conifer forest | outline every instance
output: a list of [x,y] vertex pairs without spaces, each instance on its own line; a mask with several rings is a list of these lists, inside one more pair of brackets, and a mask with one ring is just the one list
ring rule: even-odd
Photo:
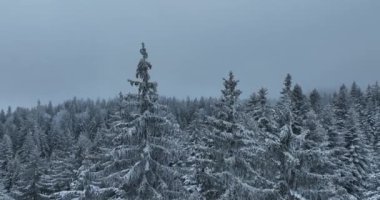
[[278,99],[268,99],[266,87],[254,92],[247,98],[240,98],[239,77],[235,77],[233,72],[226,72],[226,77],[220,80],[220,98],[179,99],[162,96],[156,91],[160,85],[150,75],[151,70],[160,70],[150,63],[146,47],[142,44],[140,51],[142,57],[137,63],[135,76],[128,77],[125,92],[121,92],[118,98],[106,100],[86,100],[74,98],[57,105],[40,103],[30,108],[10,108],[0,113],[0,200],[7,200],[109,200],[172,200],[380,200],[380,85],[374,82],[362,89],[354,82],[350,85],[342,85],[331,93],[316,91],[304,92],[301,85],[296,84],[298,78],[284,73],[283,87]]

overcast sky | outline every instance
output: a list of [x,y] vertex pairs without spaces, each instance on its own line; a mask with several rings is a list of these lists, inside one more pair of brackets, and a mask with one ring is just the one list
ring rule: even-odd
[[82,98],[108,98],[116,96],[120,91],[131,92],[135,90],[128,85],[126,79],[134,77],[137,63],[141,56],[139,50],[141,41],[145,42],[153,68],[151,72],[152,79],[158,82],[160,95],[183,97],[219,96],[223,78],[231,69],[240,81],[239,86],[245,97],[262,86],[268,87],[271,97],[277,97],[286,73],[291,73],[294,81],[301,84],[306,92],[314,87],[324,89],[335,88],[343,83],[350,84],[355,79],[362,87],[380,79],[380,0],[374,0],[193,0],[189,1],[167,0],[16,0],[0,0],[0,108],[35,105],[39,98],[45,104],[51,99],[55,104],[75,96]]

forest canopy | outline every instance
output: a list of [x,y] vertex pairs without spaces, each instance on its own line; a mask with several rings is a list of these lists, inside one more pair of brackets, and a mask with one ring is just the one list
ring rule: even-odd
[[149,72],[155,68],[148,60],[147,50],[143,44],[140,52],[142,56],[137,65],[136,76],[129,80],[130,86],[136,89],[134,93],[120,93],[118,98],[107,100],[84,100],[75,98],[58,105],[38,103],[34,108],[18,108],[0,112],[0,199],[40,200],[49,199],[86,199],[90,200],[117,199],[231,199],[336,200],[371,200],[380,199],[380,87],[377,82],[362,90],[354,81],[350,87],[343,85],[331,94],[322,94],[316,89],[309,93],[304,92],[301,85],[294,83],[290,73],[285,76],[279,100],[271,101],[267,97],[268,90],[264,88],[252,93],[248,99],[241,99],[238,78],[230,71],[221,81],[220,98],[180,99],[160,96],[157,92],[158,83],[152,81]]

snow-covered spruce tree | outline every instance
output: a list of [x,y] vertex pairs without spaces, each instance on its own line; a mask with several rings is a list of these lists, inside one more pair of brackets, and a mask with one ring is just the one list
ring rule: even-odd
[[321,97],[318,91],[319,90],[313,89],[313,91],[311,92],[309,96],[311,109],[313,109],[313,110],[316,114],[320,114],[322,110],[321,103]]
[[326,199],[339,196],[332,186],[334,178],[333,171],[324,171],[333,164],[324,158],[329,155],[323,148],[326,135],[323,128],[317,120],[317,116],[310,108],[308,100],[302,92],[302,88],[298,85],[295,85],[294,89],[290,91],[291,85],[291,79],[289,74],[285,80],[281,99],[278,105],[278,123],[282,125],[279,131],[279,143],[273,147],[277,152],[277,158],[279,162],[278,189],[284,199]]
[[207,126],[204,122],[207,115],[204,109],[199,109],[195,115],[195,119],[189,124],[185,130],[187,136],[183,138],[185,142],[184,152],[187,152],[183,155],[186,156],[185,161],[185,165],[187,170],[186,174],[182,178],[184,185],[185,189],[191,194],[191,199],[204,199],[200,193],[202,189],[198,179],[197,179],[200,169],[199,161],[202,157],[202,153],[204,148],[204,143],[203,138],[205,130],[207,130]]
[[[362,186],[355,186],[359,177],[355,178],[356,174],[356,167],[351,162],[353,158],[352,156],[365,149],[359,150],[356,147],[352,148],[353,142],[358,144],[356,140],[359,139],[356,132],[357,130],[355,121],[357,116],[350,116],[350,114],[354,114],[354,109],[350,107],[349,95],[346,86],[342,85],[337,94],[334,94],[332,109],[333,114],[331,120],[331,128],[328,128],[328,149],[331,153],[329,158],[334,165],[333,169],[337,176],[334,180],[334,185],[339,188],[344,188],[347,198],[356,199],[361,198],[360,189]],[[353,150],[357,152],[352,152],[353,154],[349,153]]]
[[256,145],[253,140],[253,133],[245,129],[239,122],[239,118],[236,109],[238,98],[242,92],[236,88],[238,81],[234,79],[232,72],[230,72],[228,78],[224,80],[222,94],[221,98],[217,105],[217,113],[213,116],[206,117],[203,122],[204,128],[200,127],[201,129],[199,135],[201,138],[197,149],[199,153],[195,158],[197,165],[196,181],[199,185],[200,192],[204,199],[275,199],[278,197],[275,191],[267,188],[273,188],[274,183],[267,180],[254,170],[255,160]]
[[[75,155],[77,163],[76,164],[80,166],[75,172],[76,176],[74,181],[70,185],[70,191],[62,191],[54,194],[54,197],[58,197],[64,199],[70,199],[82,197],[82,199],[99,198],[97,199],[106,198],[111,195],[115,195],[115,189],[107,187],[105,184],[102,184],[102,190],[94,191],[94,187],[99,187],[102,177],[103,170],[111,163],[115,163],[112,156],[110,154],[113,150],[115,146],[112,140],[120,134],[121,124],[124,125],[132,120],[132,113],[138,112],[138,106],[137,95],[130,94],[125,97],[121,92],[118,97],[110,102],[109,103],[114,105],[108,108],[109,121],[101,128],[96,132],[94,141],[92,141],[88,138],[89,134],[80,135],[76,145]],[[87,197],[84,196],[84,191],[86,191]],[[117,130],[113,127],[118,127]]]
[[[51,148],[50,149],[48,138],[48,131],[50,130],[51,126],[52,115],[48,114],[47,111],[48,107],[41,105],[40,101],[38,101],[38,103],[36,107],[31,110],[31,116],[33,123],[33,130],[36,142],[37,145],[40,150],[41,154],[41,157],[45,158],[49,156]],[[51,103],[50,106],[52,106]]]
[[174,122],[170,115],[165,112],[164,108],[157,103],[157,84],[150,81],[150,76],[148,72],[153,66],[147,61],[148,55],[143,43],[142,49],[140,51],[143,57],[138,64],[136,75],[137,80],[129,80],[132,86],[136,86],[138,89],[137,99],[133,100],[126,99],[127,103],[138,104],[139,111],[129,114],[127,118],[121,118],[113,123],[113,127],[109,131],[117,132],[117,136],[113,140],[114,147],[111,151],[107,152],[102,161],[96,163],[87,170],[86,174],[87,184],[83,199],[129,199],[133,200],[144,199],[187,199],[187,194],[182,185],[181,176],[183,175],[177,170],[178,154],[180,150],[177,146],[176,134],[179,134],[179,125]]
[[276,106],[276,119],[279,128],[277,133],[278,137],[277,146],[276,144],[272,145],[273,156],[278,162],[278,169],[279,171],[276,177],[277,179],[277,190],[279,190],[281,197],[285,199],[289,199],[293,198],[291,192],[292,181],[294,181],[294,167],[298,161],[294,156],[291,151],[290,147],[292,136],[292,130],[291,128],[293,119],[292,112],[292,79],[290,74],[287,75],[284,82],[284,86],[281,92],[281,96],[279,101]]
[[344,146],[346,150],[342,158],[345,167],[345,171],[349,172],[345,178],[345,181],[344,185],[348,192],[354,195],[359,199],[363,199],[363,193],[365,189],[367,178],[367,173],[369,172],[368,155],[368,148],[366,144],[364,133],[361,131],[359,121],[358,123],[359,116],[352,107],[348,114],[349,116],[346,122],[346,129],[344,135],[345,142]]
[[[329,129],[328,136],[329,148],[333,151],[335,159],[339,159],[344,153],[344,138],[345,126],[348,116],[349,106],[348,93],[347,89],[345,85],[342,85],[340,88],[338,93],[334,93],[334,95],[332,105],[332,112],[333,114],[331,119],[331,129]],[[328,123],[327,120],[326,123]]]
[[356,83],[357,82],[353,82],[351,86],[350,92],[351,102],[352,103],[354,108],[357,107],[361,106],[363,103],[363,93],[360,88]]
[[[253,168],[257,173],[264,177],[269,181],[276,183],[272,187],[277,194],[281,192],[278,182],[280,182],[280,172],[281,166],[279,161],[281,158],[281,151],[280,138],[278,132],[278,124],[274,117],[277,117],[274,108],[270,106],[266,99],[266,89],[262,89],[256,94],[252,94],[246,106],[247,113],[241,113],[242,120],[241,120],[245,127],[253,132],[253,140],[255,144],[254,158],[252,159],[255,161]],[[279,195],[278,198],[282,198]]]
[[[56,114],[53,118],[51,124],[51,128],[48,137],[49,144],[51,145],[50,148],[49,155],[46,159],[47,162],[45,164],[44,169],[41,173],[39,178],[38,183],[41,189],[41,193],[47,198],[55,198],[53,193],[70,190],[70,184],[74,178],[75,161],[74,154],[75,145],[74,140],[70,126],[72,118],[67,110],[63,109]],[[40,128],[36,127],[34,133],[34,134],[40,136],[37,138],[44,138],[45,136]]]
[[371,135],[372,135],[370,142],[370,158],[369,156],[371,167],[371,171],[368,176],[369,176],[369,182],[366,194],[365,195],[365,199],[369,199],[372,200],[376,199],[380,199],[380,110],[379,99],[376,97],[380,97],[380,90],[377,82],[374,86],[369,86],[366,92],[366,98],[365,96],[366,105],[365,112],[367,117],[366,120],[366,127],[365,131]]
[[261,88],[256,95],[256,93],[252,94],[246,106],[249,114],[257,122],[258,128],[263,129],[263,131],[271,132],[275,131],[273,129],[275,128],[275,124],[273,124],[273,115],[272,110],[269,106],[268,100],[267,97],[267,89],[265,88]]
[[293,89],[292,93],[291,94],[291,112],[293,117],[291,125],[292,131],[294,134],[299,135],[301,134],[303,127],[301,127],[305,124],[303,124],[304,120],[306,117],[306,113],[309,111],[308,104],[307,100],[303,93],[302,89],[300,85],[296,84]]
[[278,123],[279,127],[281,127],[288,123],[292,120],[291,111],[291,107],[292,93],[291,89],[292,85],[292,78],[290,74],[287,74],[283,84],[284,86],[281,92],[281,96],[279,101],[276,106],[276,110],[277,112],[276,116],[276,120]]
[[364,125],[364,129],[363,130],[370,136],[369,140],[370,144],[371,147],[376,146],[375,143],[377,142],[375,142],[377,135],[376,133],[379,132],[377,125],[376,127],[377,117],[376,117],[378,110],[379,106],[377,105],[378,103],[376,97],[376,92],[374,87],[370,85],[369,85],[366,91],[364,99],[365,104],[363,107],[365,119],[362,123]]
[[[370,156],[371,164],[371,171],[369,174],[369,182],[368,186],[367,191],[365,194],[365,199],[373,200],[378,199],[380,199],[380,133],[378,130],[376,138],[375,136],[375,141],[372,147],[371,148],[371,158]],[[376,117],[377,121],[375,125],[376,129],[379,130],[380,126],[380,110],[378,107],[377,109],[377,113]]]
[[39,179],[41,174],[41,169],[40,165],[41,161],[40,156],[40,152],[35,142],[32,130],[26,136],[24,142],[22,146],[18,152],[15,159],[17,162],[16,168],[17,167],[20,169],[16,179],[11,189],[12,195],[15,199],[26,200],[38,200],[42,198],[40,188],[38,184]]
[[12,142],[10,138],[7,134],[4,134],[0,140],[0,153],[1,151],[0,158],[0,185],[1,189],[0,189],[4,195],[9,192],[11,185],[11,177],[12,175],[10,171],[11,163],[13,159],[13,151]]
[[373,138],[373,134],[370,127],[369,126],[368,122],[368,118],[371,118],[367,115],[366,108],[367,108],[366,103],[367,105],[366,99],[361,89],[356,83],[357,82],[353,82],[351,86],[349,98],[350,106],[353,110],[355,112],[357,119],[359,128],[362,131],[361,136],[364,141],[367,150],[368,152],[368,147],[370,147],[372,142],[371,141]]
[[[344,189],[340,187],[334,187],[334,181],[338,175],[334,172],[335,163],[328,159],[331,156],[328,148],[327,137],[327,132],[323,127],[321,122],[314,110],[309,105],[310,103],[304,95],[303,95],[301,87],[296,85],[293,90],[292,111],[294,118],[294,122],[292,132],[290,153],[297,159],[297,163],[294,167],[294,179],[291,191],[293,194],[293,198],[303,197],[307,199],[327,199],[331,198],[336,199],[347,199],[348,196]],[[315,98],[313,104],[317,105],[319,104]],[[295,131],[298,131],[296,135]]]
[[1,151],[0,158],[0,177],[3,177],[4,173],[6,173],[7,167],[9,162],[12,160],[13,156],[13,151],[12,142],[10,138],[7,134],[4,134],[0,140],[0,153]]

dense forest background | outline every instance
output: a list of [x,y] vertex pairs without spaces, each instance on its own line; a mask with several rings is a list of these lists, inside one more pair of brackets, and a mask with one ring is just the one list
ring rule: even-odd
[[140,51],[143,57],[138,64],[135,80],[129,80],[130,84],[137,88],[137,93],[120,94],[118,98],[107,100],[84,100],[75,98],[58,105],[43,105],[39,103],[34,108],[18,108],[0,112],[0,199],[34,200],[45,199],[185,199],[248,199],[321,200],[380,199],[380,87],[377,82],[362,90],[355,82],[349,87],[342,85],[335,93],[321,95],[316,89],[308,94],[303,92],[301,85],[294,84],[291,75],[286,75],[280,99],[268,101],[266,88],[253,93],[249,99],[239,99],[238,81],[231,71],[222,82],[221,98],[207,98],[179,100],[174,98],[160,97],[157,93],[157,83],[150,81],[149,70],[153,67],[147,60],[148,56],[144,47]]

